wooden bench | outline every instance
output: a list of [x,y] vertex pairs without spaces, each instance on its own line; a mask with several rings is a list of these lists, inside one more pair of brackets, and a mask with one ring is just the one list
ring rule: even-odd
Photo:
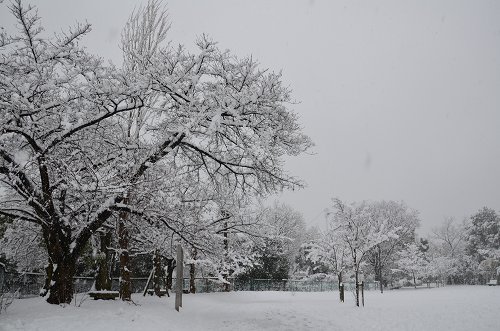
[[114,299],[119,297],[119,292],[117,291],[91,291],[93,292],[88,292],[89,296],[95,300],[100,300],[98,299],[105,300],[114,300]]
[[494,286],[498,285],[497,283],[497,279],[492,279],[486,284],[489,286]]
[[[167,289],[160,289],[160,296],[168,295],[166,296],[170,297],[169,293]],[[147,289],[147,294],[152,295],[154,295],[155,294],[154,289]]]

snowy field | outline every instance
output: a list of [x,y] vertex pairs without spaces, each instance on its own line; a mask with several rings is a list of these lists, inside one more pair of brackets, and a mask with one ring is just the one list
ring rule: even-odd
[[347,293],[345,304],[338,303],[337,292],[308,293],[276,292],[242,292],[187,295],[183,297],[184,308],[179,313],[174,310],[174,298],[134,297],[135,305],[121,302],[82,300],[83,296],[77,297],[77,304],[81,303],[80,307],[70,305],[63,307],[46,304],[39,298],[17,300],[9,308],[7,312],[0,315],[0,330],[66,330],[70,331],[91,330],[138,330],[142,331],[157,330],[235,330],[239,331],[252,330],[364,330],[465,330],[500,330],[500,287],[472,286],[443,287],[445,288],[400,289],[383,293],[366,292],[364,309],[354,307],[352,294]]

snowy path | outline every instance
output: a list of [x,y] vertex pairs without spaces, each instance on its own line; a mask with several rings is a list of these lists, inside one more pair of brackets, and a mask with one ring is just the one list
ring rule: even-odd
[[353,298],[349,293],[344,304],[337,303],[337,292],[309,293],[269,292],[245,292],[184,295],[184,307],[179,314],[173,308],[173,298],[134,297],[138,306],[119,302],[109,302],[86,300],[80,307],[70,306],[62,307],[45,304],[40,298],[17,300],[8,310],[6,314],[0,315],[0,330],[67,330],[71,331],[92,330],[138,330],[142,331],[157,330],[235,330],[239,331],[254,330],[364,330],[458,330],[500,330],[500,287],[470,286],[459,286],[431,289],[403,289],[384,293],[366,292],[366,307],[357,309],[353,305]]

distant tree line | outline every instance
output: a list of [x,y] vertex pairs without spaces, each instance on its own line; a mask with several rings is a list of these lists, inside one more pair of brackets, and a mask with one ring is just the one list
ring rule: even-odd
[[335,198],[327,222],[327,228],[314,239],[303,245],[305,257],[304,266],[310,265],[307,271],[309,275],[334,275],[339,282],[348,281],[359,282],[361,273],[365,279],[378,280],[381,292],[387,287],[397,287],[410,284],[416,287],[418,283],[455,284],[484,284],[492,279],[500,280],[500,217],[496,211],[485,207],[469,218],[459,223],[452,218],[446,218],[441,225],[433,230],[429,238],[418,238],[416,231],[419,224],[418,212],[408,208],[405,204],[391,201],[369,202],[347,204]]

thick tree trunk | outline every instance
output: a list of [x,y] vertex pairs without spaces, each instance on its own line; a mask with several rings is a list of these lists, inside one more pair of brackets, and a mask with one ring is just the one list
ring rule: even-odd
[[374,263],[376,278],[379,282],[379,288],[381,293],[383,293],[383,276],[382,272],[383,268],[381,254],[381,249],[380,245],[377,245],[377,248],[375,254],[375,259]]
[[379,277],[380,292],[383,293],[383,277],[382,268],[379,264],[378,273],[379,271],[378,279]]
[[47,299],[47,302],[53,304],[61,304],[65,303],[67,304],[71,303],[73,297],[74,289],[73,279],[75,272],[75,267],[76,261],[69,257],[65,257],[62,261],[58,261],[58,263],[54,265],[52,278],[50,287],[49,296]]
[[75,274],[76,266],[76,261],[78,254],[74,254],[73,249],[79,249],[82,247],[75,247],[71,250],[71,230],[67,227],[61,226],[61,223],[56,219],[50,221],[52,227],[44,229],[44,240],[46,244],[47,252],[52,265],[48,267],[46,281],[49,282],[49,289],[47,302],[53,304],[68,304],[72,301],[74,289],[73,278]]
[[[119,258],[120,260],[120,298],[124,301],[131,301],[131,278],[129,266],[129,250],[128,252],[129,235],[128,230],[125,223],[127,219],[128,215],[126,212],[120,212],[118,231],[120,254]],[[127,203],[126,199],[124,203]]]
[[344,302],[344,286],[342,282],[342,272],[341,272],[337,274],[338,279],[339,295],[340,302]]
[[167,267],[166,284],[166,288],[170,290],[172,290],[173,274],[176,264],[175,263],[175,259],[171,258],[167,258]]
[[162,297],[163,295],[161,292],[161,285],[162,281],[164,278],[164,272],[161,263],[161,257],[159,254],[158,250],[155,250],[153,261],[154,266],[153,277],[153,286],[154,292],[158,297]]
[[[190,268],[190,293],[194,294],[195,292],[196,294],[195,275],[195,263],[191,263]],[[195,260],[196,260],[197,255],[197,251],[196,248],[193,248],[192,251],[192,259]]]
[[50,288],[51,280],[52,282],[53,269],[53,265],[49,258],[49,260],[48,263],[45,269],[46,272],[44,285],[43,287],[40,291],[40,296],[44,297],[48,292]]
[[95,287],[97,291],[107,291],[111,290],[111,279],[109,269],[109,264],[110,256],[109,247],[111,246],[111,242],[112,236],[110,231],[106,233],[100,233],[100,252],[98,258],[98,269],[96,277],[96,283]]

